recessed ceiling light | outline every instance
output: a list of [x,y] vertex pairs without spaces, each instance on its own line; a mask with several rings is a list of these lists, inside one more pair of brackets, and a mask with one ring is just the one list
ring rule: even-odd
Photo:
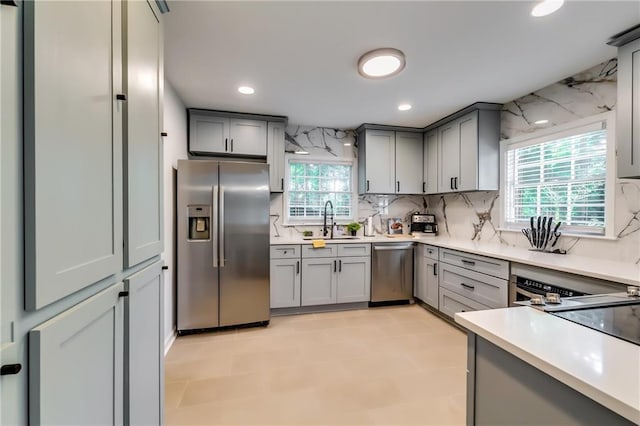
[[307,155],[310,153],[306,151],[294,151],[295,154],[303,155]]
[[361,75],[367,78],[380,78],[395,75],[404,69],[406,63],[404,54],[399,50],[391,48],[382,48],[370,51],[361,56],[358,62],[358,70]]
[[408,104],[401,104],[399,105],[398,106],[398,110],[402,111],[406,111],[411,109],[412,107],[412,105]]
[[546,124],[550,121],[546,119],[541,119],[543,120],[538,120],[533,123],[537,125],[543,124]]
[[253,87],[245,86],[241,86],[237,89],[241,94],[250,95],[255,93],[255,91]]
[[553,13],[562,7],[564,0],[543,0],[534,6],[530,14],[535,17],[541,17],[546,16]]

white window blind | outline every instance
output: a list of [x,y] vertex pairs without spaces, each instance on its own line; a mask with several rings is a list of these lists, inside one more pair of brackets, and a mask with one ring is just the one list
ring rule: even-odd
[[531,216],[552,216],[556,222],[562,220],[564,232],[604,235],[606,220],[607,150],[607,137],[606,120],[515,144],[509,145],[505,153],[505,224],[512,227],[526,226]]
[[334,220],[339,221],[353,220],[354,210],[353,203],[354,199],[353,188],[352,163],[331,161],[290,159],[288,163],[288,172],[286,202],[288,220],[293,222],[320,223],[323,217],[325,203],[329,200],[333,203]]

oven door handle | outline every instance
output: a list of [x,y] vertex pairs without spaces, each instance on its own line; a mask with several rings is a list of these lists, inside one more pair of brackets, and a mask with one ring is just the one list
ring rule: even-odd
[[516,293],[518,293],[530,298],[535,296],[539,296],[539,294],[536,294],[525,290],[520,287],[517,287],[516,285]]

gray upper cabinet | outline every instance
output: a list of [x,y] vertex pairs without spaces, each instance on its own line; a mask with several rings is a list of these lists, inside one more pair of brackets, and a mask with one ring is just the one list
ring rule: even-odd
[[396,132],[395,137],[395,175],[396,185],[395,192],[399,194],[418,194],[423,193],[423,138],[421,133],[401,132]]
[[437,130],[433,130],[424,134],[423,157],[423,192],[427,194],[434,194],[438,192],[438,134]]
[[267,146],[267,121],[232,119],[230,122],[230,133],[229,152],[233,154],[246,155],[266,156]]
[[125,373],[128,378],[125,390],[125,424],[134,426],[155,425],[163,425],[164,389],[164,341],[162,328],[163,324],[164,294],[162,272],[162,261],[158,261],[125,280],[125,288],[128,292],[128,297],[125,303],[126,339]]
[[418,132],[385,130],[383,126],[372,126],[376,128],[367,128],[368,125],[363,125],[358,130],[358,155],[359,193],[386,194],[423,194],[423,160],[423,147],[422,134]]
[[267,123],[271,117],[283,122],[282,117],[259,116],[247,114],[193,109],[189,109],[189,126],[188,149],[190,153],[195,155],[263,157],[267,156]]
[[640,178],[640,25],[613,37],[609,43],[618,47],[618,76],[617,89],[618,99],[616,107],[617,121],[616,137],[617,143],[617,169],[619,178]]
[[121,111],[124,106],[115,96],[121,92],[121,3],[116,0],[100,2],[24,2],[24,145],[25,209],[25,306],[28,311],[38,309],[113,274],[122,269],[122,132]]
[[285,122],[268,122],[267,129],[267,162],[269,165],[270,192],[283,192],[285,184],[285,167],[286,167],[284,154],[285,146]]
[[163,226],[162,215],[163,193],[161,125],[160,93],[161,77],[161,30],[159,18],[152,5],[146,1],[131,1],[125,3],[123,9],[125,41],[127,52],[124,68],[124,85],[127,96],[127,100],[124,106],[125,116],[124,128],[125,158],[125,267],[132,266],[161,253],[163,248],[162,240]]
[[477,103],[427,127],[427,134],[431,134],[437,129],[438,146],[437,148],[438,162],[438,192],[441,193],[499,189],[499,151],[500,129],[500,104]]
[[119,282],[35,328],[29,334],[29,425],[122,425],[124,416],[123,403],[123,383],[124,337],[123,332],[124,308],[123,300],[119,295],[124,285]]

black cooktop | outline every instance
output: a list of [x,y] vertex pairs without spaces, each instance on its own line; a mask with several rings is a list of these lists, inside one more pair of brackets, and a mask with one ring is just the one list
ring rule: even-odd
[[582,309],[573,311],[554,312],[551,314],[593,329],[638,345],[640,345],[640,303],[631,305],[614,306]]

